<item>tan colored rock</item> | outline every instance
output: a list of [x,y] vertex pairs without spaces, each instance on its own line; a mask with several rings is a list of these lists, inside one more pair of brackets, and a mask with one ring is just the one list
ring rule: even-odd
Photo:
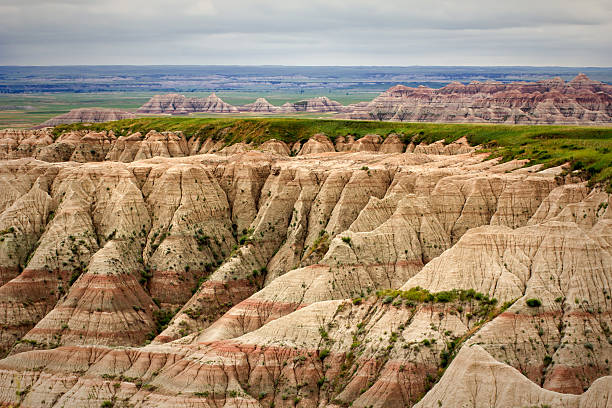
[[159,168],[152,170],[143,189],[152,217],[152,223],[147,243],[143,251],[143,260],[150,268],[152,276],[147,286],[152,297],[158,300],[165,307],[174,309],[181,306],[188,301],[198,284],[198,280],[206,276],[215,264],[228,255],[235,240],[232,234],[229,205],[225,193],[211,173],[201,166],[192,164],[178,164],[167,169]]
[[137,132],[126,136],[120,136],[107,155],[105,159],[111,161],[129,162],[133,161],[138,153],[143,138],[141,132]]
[[350,151],[357,152],[368,151],[373,152],[377,152],[380,148],[381,143],[382,144],[383,140],[381,136],[374,134],[369,134],[355,141],[351,146]]
[[57,116],[42,123],[40,127],[56,126],[61,124],[84,123],[97,123],[121,120],[124,119],[131,119],[136,117],[133,113],[117,109],[95,108],[80,108],[71,110],[67,113]]
[[326,135],[320,133],[313,136],[303,145],[299,151],[298,155],[302,155],[313,154],[318,153],[331,152],[335,151],[334,145]]
[[[535,403],[558,407],[580,407],[581,397],[572,395],[562,394],[543,389],[525,377],[515,369],[492,358],[484,349],[477,345],[469,347],[463,347],[441,380],[415,407],[421,408],[441,406],[455,408],[470,406],[511,407],[528,406]],[[599,406],[603,408],[606,405],[593,405],[594,408]]]
[[200,149],[198,153],[202,154],[203,153],[214,153],[221,150],[225,145],[225,144],[222,140],[214,141],[210,138],[205,140]]
[[380,147],[379,151],[382,153],[388,153],[386,154],[395,153],[403,153],[406,147],[397,134],[392,133],[387,136],[384,140]]
[[26,157],[33,157],[36,151],[48,145],[53,143],[52,135],[49,129],[34,130],[14,129],[2,129],[0,132],[0,159],[5,160]]
[[571,184],[560,186],[552,190],[548,196],[544,199],[534,214],[528,222],[528,225],[535,225],[554,218],[566,207],[570,204],[582,201],[588,193],[588,189],[586,185],[582,184]]
[[250,150],[252,150],[252,146],[243,142],[239,142],[225,147],[219,151],[219,154],[224,155],[229,155],[241,153],[244,153]]
[[116,139],[112,131],[108,132],[88,132],[81,137],[74,150],[70,158],[71,161],[84,162],[103,161],[112,148],[116,141]]
[[548,177],[543,177],[536,175],[515,182],[507,186],[499,197],[496,211],[491,220],[491,224],[496,225],[504,225],[515,228],[526,225],[530,218],[535,214],[541,203],[556,186],[556,182],[552,179]]
[[268,152],[286,156],[290,156],[290,150],[286,143],[275,139],[270,139],[260,145],[258,149],[264,152]]
[[140,144],[139,150],[134,157],[134,160],[140,160],[153,157],[182,157],[187,155],[189,151],[186,140],[181,132],[164,132],[160,133],[156,131],[152,130],[145,135],[144,139]]
[[470,147],[465,136],[451,143],[447,144],[442,140],[429,144],[424,144],[422,143],[416,146],[412,151],[415,153],[446,155],[446,154],[451,155],[469,153],[474,151],[474,148]]
[[352,145],[355,141],[353,136],[349,135],[345,137],[343,136],[338,136],[335,141],[335,147],[336,151],[341,152],[346,151],[350,151]]
[[[453,352],[460,351],[437,386],[458,391],[455,401],[431,389],[431,403],[471,404],[473,395],[486,406],[496,396],[500,404],[600,404],[607,389],[612,351],[609,338],[612,255],[612,214],[609,194],[559,176],[561,169],[521,168],[522,162],[501,163],[474,152],[461,153],[461,146],[426,153],[382,154],[378,151],[338,152],[326,137],[300,147],[305,150],[326,146],[321,152],[293,157],[257,149],[226,155],[195,152],[221,150],[223,142],[185,138],[181,133],[154,133],[115,141],[107,156],[128,161],[50,163],[27,158],[0,162],[0,224],[4,228],[18,224],[0,245],[0,267],[6,267],[8,281],[0,287],[0,345],[3,358],[0,362],[0,405],[100,406],[107,400],[138,406],[322,406],[389,407],[414,405],[439,377]],[[417,285],[431,292],[464,289],[445,303],[444,296],[419,298],[378,290],[409,289]],[[101,140],[88,132],[67,133],[60,143],[72,146]],[[144,143],[159,154],[131,162]],[[491,374],[480,377],[483,367],[492,367]],[[482,353],[461,355],[480,346]],[[527,305],[532,297],[542,304]]]
[[51,180],[46,177],[40,177],[30,191],[19,198],[9,207],[0,214],[0,286],[17,276],[21,268],[26,264],[27,258],[33,249],[44,230],[49,219],[57,205],[47,192]]

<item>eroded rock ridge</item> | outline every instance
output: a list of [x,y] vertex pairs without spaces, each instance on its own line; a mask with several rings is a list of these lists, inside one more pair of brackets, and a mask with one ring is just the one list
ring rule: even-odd
[[258,146],[184,138],[181,133],[152,133],[115,137],[114,133],[68,132],[55,139],[49,131],[3,131],[0,170],[0,355],[0,405],[28,407],[50,406],[319,407],[385,407],[544,406],[608,408],[611,396],[612,322],[612,215],[610,194],[579,181],[560,168],[523,167],[524,162],[491,160],[462,139],[451,144],[405,145],[397,135],[336,138],[335,143],[322,133],[291,146],[275,139]]

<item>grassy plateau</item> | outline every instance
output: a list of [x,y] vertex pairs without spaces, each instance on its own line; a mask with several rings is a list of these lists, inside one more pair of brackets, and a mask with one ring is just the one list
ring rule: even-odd
[[351,135],[358,138],[370,133],[375,133],[385,137],[392,133],[398,133],[404,142],[427,143],[443,140],[448,143],[465,136],[471,145],[481,145],[495,156],[501,156],[503,160],[528,159],[530,165],[543,164],[548,167],[570,162],[572,170],[576,170],[592,183],[606,183],[608,188],[612,188],[612,127],[543,126],[515,125],[411,123],[293,118],[184,118],[150,117],[89,125],[79,124],[57,126],[54,131],[57,136],[67,130],[87,129],[96,130],[112,130],[117,135],[125,135],[137,131],[145,133],[151,130],[164,131],[181,131],[188,138],[196,137],[223,140],[228,144],[243,142],[258,144],[273,138],[289,143],[306,140],[316,133],[326,133],[332,140],[339,136]]

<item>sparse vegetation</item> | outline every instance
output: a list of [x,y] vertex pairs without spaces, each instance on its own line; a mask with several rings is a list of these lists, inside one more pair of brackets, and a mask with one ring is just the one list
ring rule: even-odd
[[171,310],[161,309],[154,311],[153,315],[154,321],[156,325],[155,330],[148,335],[148,339],[151,340],[157,335],[167,328],[169,323],[174,316],[178,310],[173,311]]
[[389,289],[387,290],[380,290],[376,292],[377,298],[384,298],[383,303],[391,303],[395,298],[399,297],[409,302],[418,302],[445,303],[458,300],[463,302],[471,300],[478,301],[483,304],[496,305],[497,299],[488,297],[488,296],[472,289],[466,290],[460,290],[456,289],[449,291],[444,291],[432,293],[427,290],[417,286],[406,291]]

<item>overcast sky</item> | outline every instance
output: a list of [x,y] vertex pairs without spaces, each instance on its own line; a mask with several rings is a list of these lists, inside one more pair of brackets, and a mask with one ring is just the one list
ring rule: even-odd
[[327,0],[0,0],[0,65],[136,64],[355,65],[523,65],[612,66],[612,0]]

